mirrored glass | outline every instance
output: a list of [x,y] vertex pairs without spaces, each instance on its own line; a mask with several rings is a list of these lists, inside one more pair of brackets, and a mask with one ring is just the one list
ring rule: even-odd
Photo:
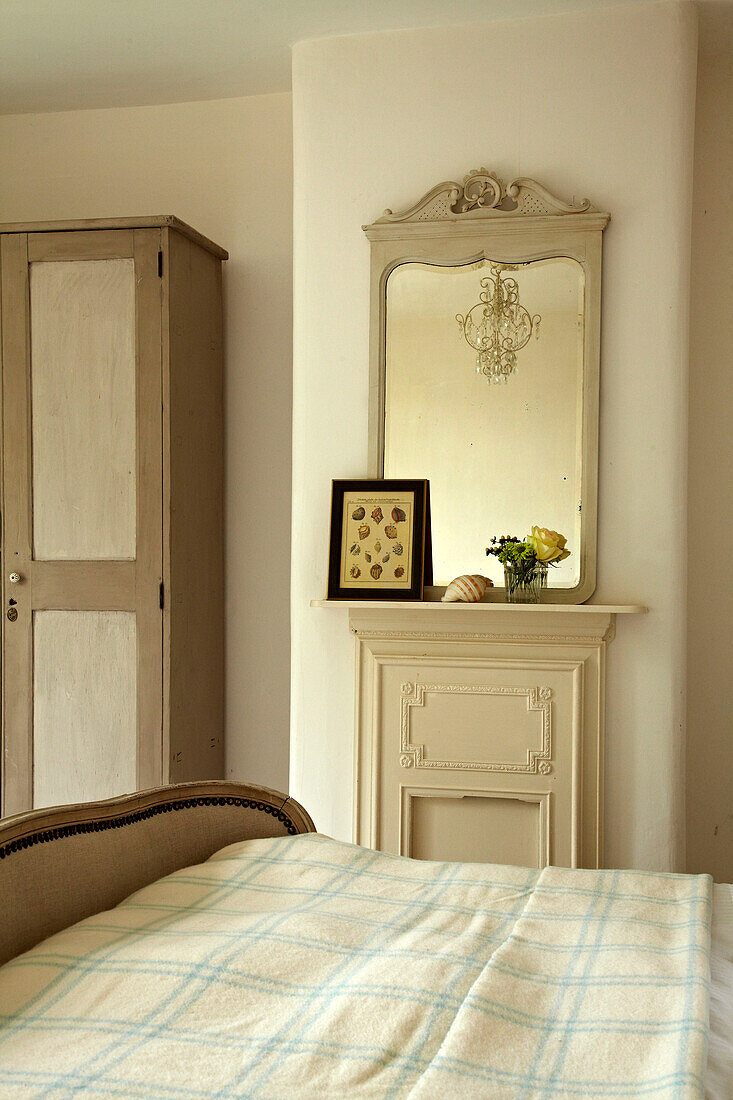
[[444,585],[461,573],[483,573],[503,585],[500,563],[484,554],[492,535],[526,536],[534,524],[561,532],[572,554],[548,575],[549,587],[573,588],[580,578],[580,543],[583,397],[584,275],[582,265],[572,258],[559,257],[515,264],[484,260],[461,266],[403,263],[390,272],[386,288],[386,330],[384,476],[388,478],[430,478],[435,585]]

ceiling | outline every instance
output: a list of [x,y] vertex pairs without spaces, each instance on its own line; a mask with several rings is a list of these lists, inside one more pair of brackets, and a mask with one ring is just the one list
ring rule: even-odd
[[[290,87],[290,46],[299,40],[327,36],[515,18],[597,9],[605,0],[334,0],[0,0],[0,114],[24,113],[201,100],[289,91]],[[714,48],[731,41],[729,17],[733,12],[733,0],[700,0],[701,36]],[[655,0],[607,0],[617,4]]]

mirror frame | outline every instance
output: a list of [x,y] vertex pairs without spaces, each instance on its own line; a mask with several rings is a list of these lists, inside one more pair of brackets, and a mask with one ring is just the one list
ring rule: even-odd
[[[384,477],[387,281],[393,269],[411,262],[457,267],[484,259],[509,263],[564,257],[579,261],[585,275],[581,492],[581,546],[572,550],[580,555],[579,583],[573,588],[548,588],[543,594],[542,603],[579,604],[590,598],[596,586],[602,234],[611,216],[592,207],[587,199],[578,204],[565,203],[531,178],[520,177],[505,186],[496,175],[483,168],[467,174],[462,184],[450,180],[436,185],[410,208],[395,213],[388,209],[376,222],[362,227],[371,245],[370,306],[369,477]],[[502,585],[487,589],[484,599],[503,602],[505,590]],[[425,599],[440,599],[445,587],[426,589]]]

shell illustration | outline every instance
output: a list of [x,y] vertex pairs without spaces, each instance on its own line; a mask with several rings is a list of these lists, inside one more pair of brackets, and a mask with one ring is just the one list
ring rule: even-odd
[[388,562],[390,557],[390,553],[387,553],[382,559],[382,563],[384,564]]
[[377,524],[381,523],[383,517],[383,513],[381,507],[377,506],[371,513],[371,517]]
[[359,540],[362,540],[368,537],[370,533],[370,526],[366,524],[362,524],[358,529]]
[[384,526],[384,534],[389,538],[394,540],[397,536],[397,530],[396,526],[392,524],[389,524]]
[[358,506],[352,513],[352,520],[359,521],[363,519],[365,515],[365,510],[362,506]]
[[400,542],[394,544],[392,548],[392,552],[396,555],[402,555],[403,551],[403,546]]
[[358,579],[361,574],[361,570],[357,565],[353,565],[350,570],[350,576],[354,579]]
[[401,508],[396,506],[392,509],[391,516],[395,523],[400,522],[404,522],[406,519],[406,512]]
[[397,566],[394,571],[394,576],[399,579],[403,576],[405,571],[402,566]]
[[358,555],[361,551],[361,547],[357,542],[351,545],[349,552],[353,555]]
[[374,552],[378,554],[379,553],[380,553],[382,548],[381,543],[378,539],[374,545]]
[[375,563],[372,567],[370,571],[371,576],[375,580],[379,580],[382,573],[382,567],[379,563]]
[[365,559],[367,563],[371,563],[372,559],[372,557],[370,553],[365,551]]
[[453,580],[447,587],[441,602],[464,602],[468,603],[480,601],[488,587],[493,587],[493,581],[481,575],[461,575]]

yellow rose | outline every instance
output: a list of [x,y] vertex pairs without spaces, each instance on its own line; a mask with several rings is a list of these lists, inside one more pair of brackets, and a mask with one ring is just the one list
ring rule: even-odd
[[533,526],[531,535],[527,537],[527,542],[534,550],[538,560],[545,563],[558,563],[570,555],[570,551],[566,549],[566,538],[557,532],[549,529]]

